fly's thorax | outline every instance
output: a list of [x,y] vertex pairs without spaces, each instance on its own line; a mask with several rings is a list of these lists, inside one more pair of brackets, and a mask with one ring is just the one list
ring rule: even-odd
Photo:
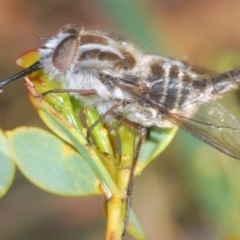
[[[97,104],[101,99],[104,101],[117,100],[117,101],[121,100],[125,100],[132,99],[132,97],[125,92],[120,88],[113,84],[110,77],[108,75],[104,75],[97,73],[99,72],[80,71],[79,73],[75,74],[73,74],[66,79],[68,79],[68,83],[66,87],[64,88],[71,89],[80,89],[95,90],[96,92],[95,96],[91,96],[90,98],[93,98],[98,99],[96,103]],[[79,96],[83,99],[84,98],[88,99],[88,97],[86,96]]]

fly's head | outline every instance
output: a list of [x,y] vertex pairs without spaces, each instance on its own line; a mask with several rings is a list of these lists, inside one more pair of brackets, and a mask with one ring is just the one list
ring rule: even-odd
[[[133,45],[108,33],[95,30],[87,30],[80,28],[73,24],[68,24],[63,27],[51,38],[45,42],[43,46],[38,49],[40,60],[28,68],[8,79],[0,83],[0,89],[9,83],[19,78],[27,75],[40,69],[43,69],[50,79],[54,79],[61,82],[64,87],[78,88],[80,87],[92,89],[100,75],[110,75],[114,77],[118,77],[122,74],[134,71],[137,67],[137,59],[141,59],[142,56]],[[85,83],[78,83],[82,81]]]
[[79,29],[73,24],[68,24],[59,30],[53,37],[46,41],[44,45],[38,49],[39,55],[40,55],[40,59],[29,67],[9,78],[0,83],[0,90],[6,85],[13,81],[37,71],[43,69],[45,73],[49,74],[49,77],[55,79],[59,76],[66,76],[73,67],[77,52],[78,52],[79,36]]

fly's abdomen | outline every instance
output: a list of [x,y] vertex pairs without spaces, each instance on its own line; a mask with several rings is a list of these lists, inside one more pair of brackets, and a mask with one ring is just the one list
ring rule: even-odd
[[218,75],[212,71],[209,72],[205,69],[199,69],[199,67],[185,64],[179,61],[166,58],[158,58],[149,65],[149,72],[146,83],[148,89],[144,90],[147,94],[149,98],[164,109],[170,112],[179,112],[184,109],[189,109],[193,103],[196,107],[196,103],[200,104],[211,100],[232,89],[237,88],[240,83],[240,69],[238,69]]
[[212,78],[211,80],[213,88],[212,91],[213,94],[222,94],[226,92],[235,88],[237,88],[240,83],[240,68],[221,74],[216,77]]
[[[168,111],[176,111],[190,98],[192,98],[193,90],[192,86],[194,82],[192,78],[187,74],[187,70],[183,63],[179,61],[165,58],[166,59],[158,59],[158,61],[153,62],[149,67],[150,69],[146,84],[148,86],[148,90],[146,90],[148,97],[152,100],[162,108]],[[193,95],[200,95],[199,90]]]

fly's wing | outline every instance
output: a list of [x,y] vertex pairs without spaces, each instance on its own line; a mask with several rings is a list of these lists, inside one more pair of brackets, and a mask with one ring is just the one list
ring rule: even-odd
[[195,102],[190,105],[197,108],[198,110],[193,116],[183,109],[182,114],[174,114],[166,113],[165,109],[163,111],[168,120],[177,125],[199,139],[213,147],[230,156],[235,158],[240,159],[240,122],[227,110],[220,104],[216,102],[207,103]]
[[[160,114],[169,121],[187,131],[192,135],[213,147],[230,156],[240,159],[240,122],[227,110],[220,104],[216,102],[205,103],[195,99],[188,99],[188,106],[183,106],[180,110],[173,113],[162,104],[154,100],[156,95],[159,96],[159,92],[155,92],[151,89],[144,89],[143,93],[141,85],[131,84],[128,78],[125,79],[113,79],[113,82],[119,87],[130,94],[130,95],[143,102],[150,107],[158,109]],[[171,103],[173,96],[165,96],[165,103],[167,98]],[[172,89],[172,93],[178,93],[177,86],[176,84],[176,89]],[[188,110],[191,108],[197,110],[195,114]],[[148,92],[147,96],[144,92]]]

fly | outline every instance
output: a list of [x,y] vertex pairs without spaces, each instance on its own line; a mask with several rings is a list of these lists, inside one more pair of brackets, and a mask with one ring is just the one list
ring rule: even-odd
[[225,93],[238,87],[240,83],[240,69],[218,74],[212,71],[180,61],[165,57],[143,53],[133,44],[124,40],[113,34],[96,30],[87,30],[80,28],[73,24],[68,24],[60,29],[53,37],[46,41],[42,47],[38,48],[40,60],[21,72],[0,83],[0,89],[12,81],[41,69],[51,78],[62,83],[63,89],[54,89],[44,93],[42,95],[52,92],[68,92],[86,106],[95,108],[101,116],[89,129],[89,133],[100,120],[110,124],[115,121],[119,121],[140,131],[140,136],[135,149],[127,192],[127,215],[125,219],[125,231],[128,224],[128,217],[132,193],[134,173],[140,149],[146,135],[147,128],[154,126],[161,128],[170,128],[177,125],[199,139],[224,153],[234,158],[240,159],[240,122],[222,106],[214,101]]

